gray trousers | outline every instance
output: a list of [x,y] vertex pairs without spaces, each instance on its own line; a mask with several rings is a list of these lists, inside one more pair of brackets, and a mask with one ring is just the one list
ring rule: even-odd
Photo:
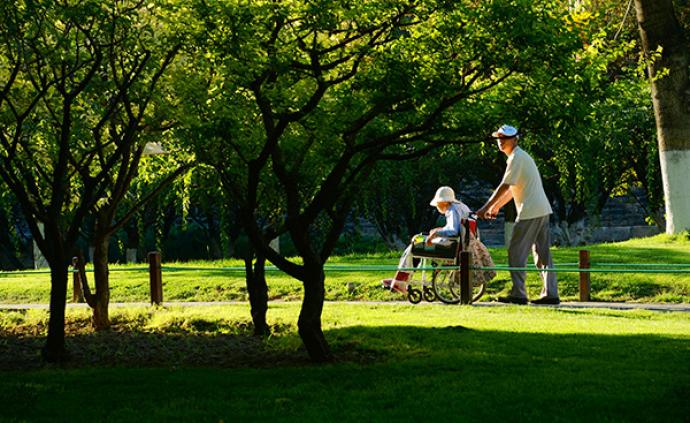
[[[550,244],[549,215],[537,218],[522,220],[515,223],[508,250],[509,267],[525,267],[529,253],[531,248],[536,268],[553,268],[552,258],[549,250]],[[525,285],[526,271],[511,271],[512,287],[511,296],[522,298],[527,298],[527,293]],[[558,298],[557,278],[555,272],[539,272],[543,280],[542,296]]]

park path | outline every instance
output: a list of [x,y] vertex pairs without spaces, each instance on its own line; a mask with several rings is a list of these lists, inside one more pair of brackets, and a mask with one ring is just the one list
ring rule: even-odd
[[[517,307],[544,307],[564,309],[596,309],[633,310],[671,311],[682,312],[690,312],[690,303],[676,304],[648,303],[593,302],[563,302],[558,305],[535,305],[531,304]],[[240,304],[247,304],[247,302],[241,301],[216,301],[214,302],[164,302],[162,306],[199,307],[216,306]],[[49,304],[30,303],[25,304],[0,304],[0,310],[49,309]],[[410,304],[405,301],[382,301],[378,302],[370,301],[339,301],[340,303],[382,305],[389,304]],[[121,307],[141,307],[150,306],[149,302],[128,302],[124,303],[111,303],[110,307],[114,308]],[[474,307],[515,307],[514,305],[495,302],[478,302],[471,305]],[[67,308],[87,308],[89,305],[82,303],[68,303]],[[421,303],[417,306],[450,306],[440,303]],[[271,303],[281,303],[281,301],[274,301]]]

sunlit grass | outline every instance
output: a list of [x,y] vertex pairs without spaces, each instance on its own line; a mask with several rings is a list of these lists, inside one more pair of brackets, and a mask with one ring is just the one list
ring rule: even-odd
[[[248,298],[243,271],[222,271],[224,267],[243,268],[244,264],[240,259],[209,262],[163,263],[163,296],[165,301],[244,301]],[[591,273],[592,301],[668,302],[673,303],[690,302],[690,273],[677,274],[627,273]],[[690,264],[690,242],[683,236],[658,235],[654,237],[615,243],[587,246],[594,267],[607,263],[655,263]],[[403,298],[380,289],[380,279],[392,276],[392,271],[328,271],[326,283],[326,300],[365,300],[382,301],[399,300]],[[0,274],[0,303],[47,303],[49,298],[49,274]],[[149,280],[145,264],[131,265],[116,265],[111,266],[111,302],[144,302],[149,300]],[[270,300],[299,300],[303,296],[301,283],[280,272],[268,271],[267,276]],[[399,252],[394,251],[387,253],[350,255],[330,258],[327,265],[384,265],[393,266],[397,264]],[[577,273],[558,273],[559,288],[563,301],[579,300],[579,277]],[[509,272],[499,272],[497,278],[490,283],[484,300],[490,300],[509,291],[511,285]],[[556,266],[572,268],[577,261],[579,248],[552,248]],[[527,281],[529,296],[537,297],[542,285],[536,273],[529,273]],[[491,249],[495,263],[507,265],[506,251],[502,248]],[[198,270],[172,270],[184,267]]]

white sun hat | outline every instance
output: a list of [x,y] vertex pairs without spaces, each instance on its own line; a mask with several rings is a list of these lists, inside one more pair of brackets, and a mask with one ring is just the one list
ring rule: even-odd
[[451,187],[445,186],[441,186],[436,192],[434,197],[430,203],[431,206],[436,206],[439,202],[460,203],[455,197],[454,191]]
[[497,138],[510,138],[514,137],[518,135],[518,130],[514,127],[509,125],[503,124],[505,125],[500,126],[496,131],[492,133],[492,137]]

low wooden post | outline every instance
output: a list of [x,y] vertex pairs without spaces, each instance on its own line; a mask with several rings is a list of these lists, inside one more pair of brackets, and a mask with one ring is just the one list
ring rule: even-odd
[[73,288],[73,292],[72,303],[84,303],[85,299],[83,294],[81,277],[80,270],[83,265],[80,261],[78,257],[74,256],[72,260]]
[[472,262],[471,258],[472,256],[471,252],[467,251],[462,251],[460,254],[460,304],[470,304],[472,299],[472,285],[471,281],[472,277],[472,270],[469,268]]
[[153,251],[148,253],[150,283],[151,304],[160,305],[163,300],[162,285],[161,254],[157,251]]
[[[590,301],[590,289],[591,285],[590,274],[589,272],[579,272],[579,281],[580,301],[585,302]],[[579,269],[590,269],[590,252],[587,250],[579,250]]]

